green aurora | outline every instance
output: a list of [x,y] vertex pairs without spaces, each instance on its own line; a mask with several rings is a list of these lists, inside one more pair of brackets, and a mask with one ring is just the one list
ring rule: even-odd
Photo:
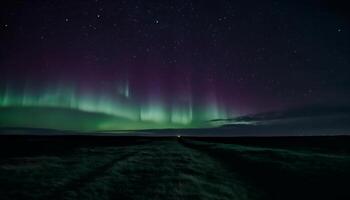
[[113,94],[94,91],[83,91],[72,87],[62,85],[47,87],[41,90],[20,89],[14,89],[8,86],[0,92],[0,127],[19,127],[60,129],[85,131],[122,130],[156,129],[165,128],[197,128],[210,127],[215,126],[208,121],[215,119],[231,117],[232,113],[226,111],[228,109],[218,103],[212,95],[207,102],[200,104],[192,102],[191,95],[185,95],[170,102],[165,101],[160,95],[150,95],[140,100],[133,97],[128,84],[124,84],[116,88],[116,92]]

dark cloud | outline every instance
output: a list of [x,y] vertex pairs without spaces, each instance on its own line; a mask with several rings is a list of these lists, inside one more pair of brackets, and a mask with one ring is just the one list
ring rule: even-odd
[[286,119],[312,117],[334,116],[335,115],[350,115],[350,107],[346,106],[327,106],[317,105],[315,106],[309,106],[291,109],[280,111],[269,112],[252,115],[239,117],[234,120],[239,121],[256,121],[277,120]]
[[231,119],[221,119],[213,120],[212,123],[222,124],[221,128],[225,134],[240,135],[286,135],[346,135],[350,133],[350,107],[346,106],[329,106],[315,105],[313,106],[308,106],[291,109],[280,111],[267,112],[253,115],[243,116]]

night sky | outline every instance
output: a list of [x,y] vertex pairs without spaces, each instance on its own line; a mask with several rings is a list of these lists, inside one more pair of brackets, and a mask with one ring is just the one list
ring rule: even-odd
[[[73,129],[123,129],[197,127],[207,127],[210,120],[225,119],[277,110],[283,110],[306,105],[350,105],[350,51],[349,28],[350,16],[343,1],[318,1],[314,0],[296,1],[259,0],[253,1],[204,1],[178,0],[174,1],[98,0],[67,0],[33,1],[8,0],[1,3],[0,11],[0,105],[4,112],[0,117],[0,126],[16,126]],[[76,119],[78,123],[66,125],[70,118]],[[39,119],[30,119],[34,114]]]

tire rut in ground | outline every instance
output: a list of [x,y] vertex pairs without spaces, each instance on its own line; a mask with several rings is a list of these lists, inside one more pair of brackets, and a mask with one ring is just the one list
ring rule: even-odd
[[202,149],[196,146],[186,142],[187,141],[180,140],[179,142],[183,147],[188,149],[194,152],[196,152],[203,157],[205,157],[209,160],[217,165],[219,170],[220,168],[221,173],[226,175],[225,179],[229,179],[232,184],[230,185],[234,195],[231,199],[260,199],[260,192],[248,182],[247,182],[245,178],[238,174],[234,171],[221,160],[217,158],[213,154],[209,153]]
[[95,168],[89,172],[71,180],[67,183],[61,187],[53,191],[48,197],[44,197],[43,199],[63,199],[64,193],[66,191],[76,191],[88,184],[94,181],[99,177],[107,175],[107,173],[106,172],[119,162],[127,159],[135,155],[137,153],[130,153],[114,159],[101,166]]
[[[131,174],[131,180],[134,175],[138,176],[133,183],[133,187],[139,192],[130,199],[219,199],[255,199],[253,194],[248,186],[243,182],[236,175],[225,168],[222,164],[212,157],[200,151],[187,147],[176,141],[164,143],[154,147],[148,155],[137,162],[144,165],[141,167],[136,167]],[[144,173],[143,177],[138,175]],[[152,165],[158,166],[156,168]]]

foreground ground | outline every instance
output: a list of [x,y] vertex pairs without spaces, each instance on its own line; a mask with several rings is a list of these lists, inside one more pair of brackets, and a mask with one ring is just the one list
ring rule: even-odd
[[1,136],[0,147],[0,199],[150,199],[154,200],[179,199],[290,199],[350,199],[350,194],[348,190],[348,183],[350,179],[350,141],[347,137],[293,138],[184,138],[169,137],[165,138],[127,137],[39,137],[22,136],[18,137]]

